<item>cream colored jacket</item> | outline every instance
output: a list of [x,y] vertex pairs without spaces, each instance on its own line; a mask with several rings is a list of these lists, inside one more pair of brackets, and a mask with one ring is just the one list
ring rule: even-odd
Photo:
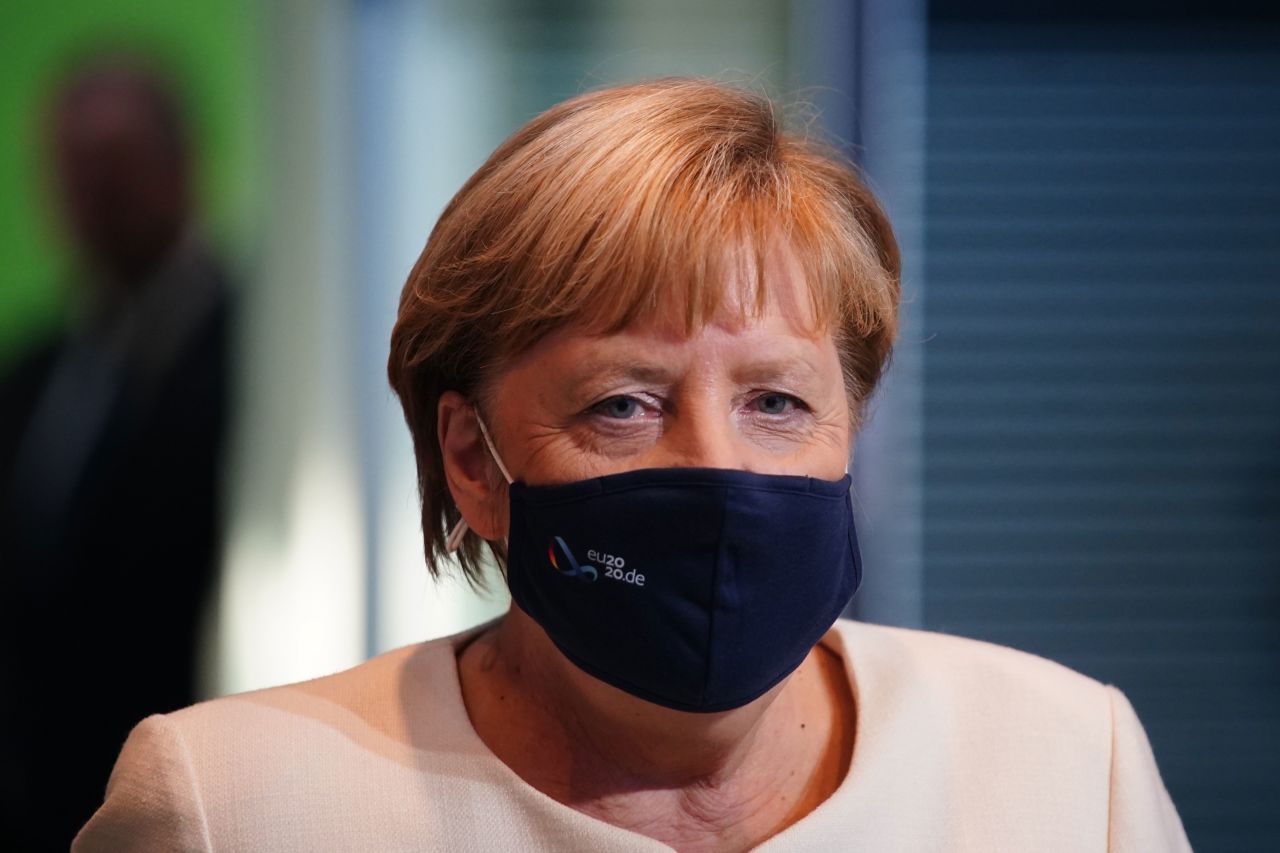
[[[105,802],[72,844],[74,852],[149,851],[659,851],[672,848],[563,806],[525,783],[487,749],[470,724],[461,697],[454,653],[472,632],[391,651],[345,672],[297,684],[223,698],[143,720],[130,734],[109,781]],[[843,658],[855,695],[858,716],[850,771],[838,790],[812,813],[756,849],[766,851],[1099,851],[1155,853],[1190,849],[1138,718],[1122,692],[1039,657],[966,638],[840,620],[821,641]]]

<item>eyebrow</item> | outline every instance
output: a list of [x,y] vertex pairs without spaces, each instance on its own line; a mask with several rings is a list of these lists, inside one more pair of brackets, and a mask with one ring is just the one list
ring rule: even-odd
[[794,384],[819,377],[821,372],[817,367],[804,357],[798,355],[788,359],[766,359],[754,360],[735,369],[732,375],[736,382],[760,382],[781,381]]
[[648,383],[668,383],[676,378],[677,372],[665,366],[640,362],[630,359],[612,358],[592,359],[588,358],[582,361],[570,375],[570,384],[575,390],[591,383],[606,383],[621,380],[627,380]]
[[[569,387],[574,395],[591,396],[600,387],[621,381],[663,385],[675,382],[681,373],[663,365],[607,356],[598,359],[588,358],[583,360],[569,376]],[[820,376],[820,370],[807,359],[798,355],[790,358],[760,358],[736,367],[731,374],[733,381],[742,384],[765,384],[776,383],[795,389],[804,388]]]

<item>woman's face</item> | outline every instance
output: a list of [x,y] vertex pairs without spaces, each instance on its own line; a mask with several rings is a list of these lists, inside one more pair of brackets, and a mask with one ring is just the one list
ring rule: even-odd
[[687,336],[676,316],[628,328],[617,334],[594,335],[570,328],[559,331],[521,356],[497,378],[486,412],[494,441],[512,477],[532,485],[556,484],[643,468],[691,466],[838,479],[845,472],[850,446],[850,415],[837,350],[829,331],[815,332],[799,271],[785,254],[770,261],[764,279],[770,299],[759,317],[744,320],[736,308],[747,289],[739,282],[730,282],[728,305],[719,317]]

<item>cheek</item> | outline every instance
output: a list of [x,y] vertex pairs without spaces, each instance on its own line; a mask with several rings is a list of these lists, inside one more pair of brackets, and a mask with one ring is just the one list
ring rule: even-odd
[[793,471],[779,473],[798,473],[824,480],[836,480],[843,476],[850,459],[851,447],[847,421],[840,422],[823,422],[818,425],[804,448],[794,456],[795,467]]
[[815,425],[805,449],[805,455],[814,472],[809,475],[832,481],[843,476],[851,458],[853,446],[853,432],[850,411],[843,393],[838,400],[833,400],[823,409],[815,412]]
[[598,439],[588,439],[585,444],[578,430],[568,427],[531,428],[525,424],[526,432],[523,439],[524,457],[522,471],[513,473],[529,485],[553,485],[573,482],[623,471],[637,466],[629,464],[633,456],[619,452],[604,452],[593,445],[600,443]]

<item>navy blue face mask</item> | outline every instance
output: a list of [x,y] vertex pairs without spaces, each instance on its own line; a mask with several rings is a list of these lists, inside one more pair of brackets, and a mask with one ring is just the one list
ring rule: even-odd
[[638,470],[561,485],[531,486],[518,482],[511,485],[507,575],[513,601],[543,628],[562,653],[586,673],[642,699],[683,711],[714,712],[740,707],[762,695],[796,669],[846,606],[861,581],[861,566],[849,494],[850,476],[835,481],[717,469],[666,468]]

